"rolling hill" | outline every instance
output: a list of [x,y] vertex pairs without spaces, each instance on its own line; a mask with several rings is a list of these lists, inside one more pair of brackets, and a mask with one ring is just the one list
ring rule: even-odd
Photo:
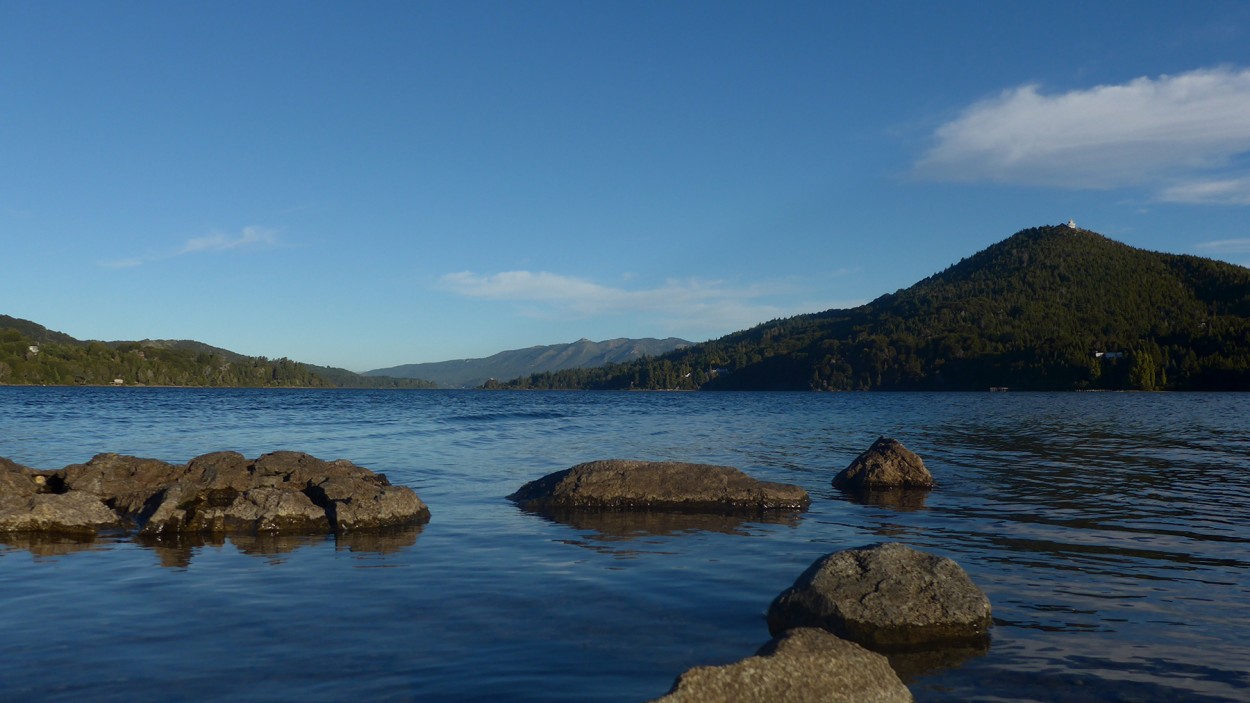
[[432,383],[412,378],[365,377],[345,369],[314,366],[282,358],[250,357],[192,340],[84,341],[24,319],[0,314],[0,384],[27,385],[119,385],[267,387],[430,388]]
[[1250,269],[1208,259],[1140,250],[1089,231],[1061,225],[1026,229],[910,287],[861,306],[780,319],[655,358],[596,369],[539,374],[490,387],[535,388],[770,390],[983,390],[993,387],[1044,390],[1121,389],[1250,390]]

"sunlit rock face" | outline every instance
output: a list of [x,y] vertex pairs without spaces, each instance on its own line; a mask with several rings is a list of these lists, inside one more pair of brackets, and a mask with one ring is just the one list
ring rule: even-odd
[[908,703],[914,699],[885,657],[819,629],[802,628],[787,631],[765,645],[756,655],[727,665],[699,667],[688,670],[677,679],[671,691],[655,703],[775,703],[791,701],[838,703]]
[[0,532],[37,532],[53,534],[93,534],[105,528],[138,528],[142,535],[254,533],[334,533],[428,523],[430,511],[410,488],[391,485],[385,476],[341,460],[327,462],[300,452],[274,452],[250,461],[236,452],[215,452],[176,466],[159,460],[101,453],[88,462],[49,472],[40,472],[0,459]]
[[807,492],[795,485],[760,481],[733,467],[677,462],[655,462],[624,460],[602,460],[580,464],[525,484],[509,498],[528,510],[579,509],[638,510],[670,510],[712,512],[761,512],[777,510],[805,510],[811,502]]
[[818,627],[880,652],[914,651],[959,644],[986,642],[992,621],[990,600],[955,561],[922,552],[898,543],[888,543],[832,553],[815,561],[790,588],[778,595],[768,610],[768,626],[774,635],[796,627]]
[[921,458],[896,439],[880,437],[871,447],[852,461],[850,465],[835,476],[832,483],[834,487],[850,491],[904,489],[928,489],[935,485],[934,479]]

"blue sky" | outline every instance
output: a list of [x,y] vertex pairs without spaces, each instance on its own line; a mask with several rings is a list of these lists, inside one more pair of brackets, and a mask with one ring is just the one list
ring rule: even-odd
[[501,350],[591,338],[678,336],[700,342],[777,317],[859,304],[908,285],[1024,228],[1069,220],[1134,246],[1250,264],[1250,3],[798,2],[84,2],[0,0],[0,236],[4,265],[0,311],[85,339],[191,338],[244,353],[366,370],[398,364],[486,356]]

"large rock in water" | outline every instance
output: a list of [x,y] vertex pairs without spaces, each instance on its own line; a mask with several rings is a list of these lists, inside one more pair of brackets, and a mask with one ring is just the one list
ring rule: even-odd
[[167,532],[213,532],[250,531],[273,532],[340,532],[427,522],[430,512],[410,488],[390,485],[386,477],[342,460],[329,462],[298,452],[275,452],[251,461],[234,452],[220,452],[199,457],[186,464],[186,474],[148,501],[142,532],[149,535]]
[[755,656],[724,666],[698,667],[687,671],[679,677],[670,692],[655,703],[908,703],[914,698],[884,657],[819,629],[802,628],[788,631],[767,644]]
[[945,645],[985,643],[992,620],[989,600],[962,568],[952,560],[915,550],[897,542],[832,553],[814,562],[793,584],[773,601],[768,612],[768,625],[774,635],[796,627],[819,627],[876,651],[889,652],[921,650]]
[[850,490],[881,490],[919,488],[925,489],[934,487],[934,479],[920,457],[892,438],[880,437],[870,448],[861,454],[834,478],[832,483],[835,488]]
[[526,484],[508,497],[527,510],[579,509],[637,510],[673,510],[711,512],[760,512],[772,510],[805,510],[811,502],[807,492],[795,485],[759,481],[733,467],[677,462],[655,462],[620,460],[602,460],[580,464]]
[[97,498],[88,494],[57,494],[50,492],[49,476],[0,457],[0,532],[11,533],[51,532],[68,535],[94,535],[99,529],[120,526],[121,519]]
[[49,494],[38,493],[26,496],[0,495],[0,532],[37,533],[50,533],[66,535],[95,535],[100,529],[121,527],[122,519],[94,496],[86,493]]
[[140,527],[143,534],[155,536],[174,533],[291,532],[342,533],[354,530],[418,524],[429,520],[429,510],[410,488],[391,485],[386,477],[342,460],[327,462],[299,452],[275,452],[250,461],[237,452],[219,452],[198,457],[181,466],[157,460],[101,453],[88,462],[52,472],[36,472],[6,460],[0,460],[0,532],[93,534],[99,529],[109,527]]

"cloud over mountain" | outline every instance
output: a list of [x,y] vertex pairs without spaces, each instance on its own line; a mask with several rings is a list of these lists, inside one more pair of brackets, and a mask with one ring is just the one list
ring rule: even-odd
[[440,288],[461,296],[510,302],[520,307],[521,314],[536,317],[587,317],[601,315],[643,313],[654,316],[668,329],[687,329],[696,322],[695,327],[740,328],[788,313],[763,301],[769,296],[784,292],[784,287],[758,284],[734,286],[722,281],[691,279],[665,281],[662,285],[649,288],[630,289],[605,285],[581,278],[540,271],[510,271],[493,274],[480,274],[466,271],[443,275],[439,280]]
[[1046,95],[1038,85],[1023,85],[972,105],[935,131],[933,145],[915,165],[915,174],[925,179],[1088,189],[1144,187],[1158,200],[1181,203],[1250,205],[1250,170],[1245,163],[1250,151],[1250,70],[1221,67],[1153,78],[1141,77],[1126,83]]

